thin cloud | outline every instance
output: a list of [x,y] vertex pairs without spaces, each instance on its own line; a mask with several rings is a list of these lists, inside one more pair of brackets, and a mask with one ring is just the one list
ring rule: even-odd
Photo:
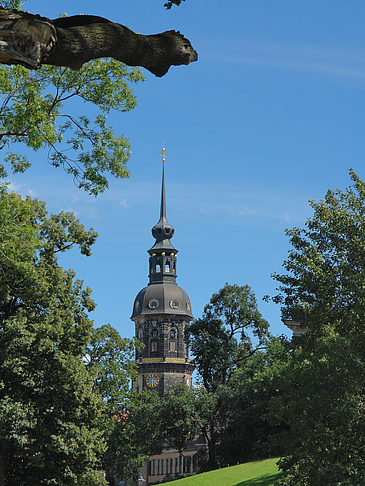
[[15,192],[19,194],[24,197],[25,196],[29,196],[33,198],[38,197],[38,193],[34,190],[28,187],[23,183],[22,184],[18,184],[13,181],[9,181],[7,186],[9,191],[11,192]]
[[118,207],[127,208],[131,207],[130,206],[130,205],[126,199],[121,200],[118,204]]
[[[241,46],[240,52],[230,57],[222,56],[221,62],[246,65],[254,65],[259,66],[310,72],[339,77],[343,77],[360,80],[365,79],[365,52],[348,50],[341,47],[337,48],[330,47],[306,46],[294,46],[266,45],[262,46],[256,45]],[[213,56],[207,53],[206,59],[213,60]],[[240,54],[244,52],[244,57]]]

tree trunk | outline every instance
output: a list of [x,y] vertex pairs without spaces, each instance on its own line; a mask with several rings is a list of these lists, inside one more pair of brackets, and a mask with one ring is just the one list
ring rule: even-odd
[[159,77],[163,76],[172,65],[188,64],[197,60],[198,56],[188,40],[181,33],[172,30],[152,35],[137,34],[121,24],[114,23],[104,18],[86,15],[80,15],[52,20],[25,12],[5,9],[0,7],[0,63],[7,64],[20,64],[30,69],[36,69],[45,64],[59,66],[65,66],[75,70],[80,69],[84,63],[96,58],[111,57],[130,66],[142,66]]

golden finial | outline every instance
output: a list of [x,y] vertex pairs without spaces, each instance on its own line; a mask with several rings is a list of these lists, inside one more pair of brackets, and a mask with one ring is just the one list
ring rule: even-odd
[[166,150],[165,147],[165,143],[163,140],[163,147],[161,153],[160,151],[160,155],[162,155],[162,161],[164,164],[165,160],[165,154]]

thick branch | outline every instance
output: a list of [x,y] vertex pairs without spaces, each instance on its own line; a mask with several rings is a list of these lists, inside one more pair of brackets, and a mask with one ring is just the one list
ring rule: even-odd
[[52,20],[28,13],[0,8],[0,62],[4,64],[21,64],[30,69],[36,69],[45,64],[68,67],[77,70],[85,63],[93,59],[108,57],[121,61],[130,66],[142,66],[159,77],[163,76],[172,65],[188,64],[197,60],[198,56],[188,40],[180,32],[168,31],[153,35],[136,34],[128,28],[100,17],[82,15]]

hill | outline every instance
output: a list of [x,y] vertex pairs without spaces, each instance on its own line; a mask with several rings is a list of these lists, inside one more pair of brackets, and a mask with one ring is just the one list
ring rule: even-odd
[[269,459],[262,460],[238,465],[216,470],[182,479],[165,483],[164,486],[226,486],[274,486],[282,475],[277,466],[278,457]]

